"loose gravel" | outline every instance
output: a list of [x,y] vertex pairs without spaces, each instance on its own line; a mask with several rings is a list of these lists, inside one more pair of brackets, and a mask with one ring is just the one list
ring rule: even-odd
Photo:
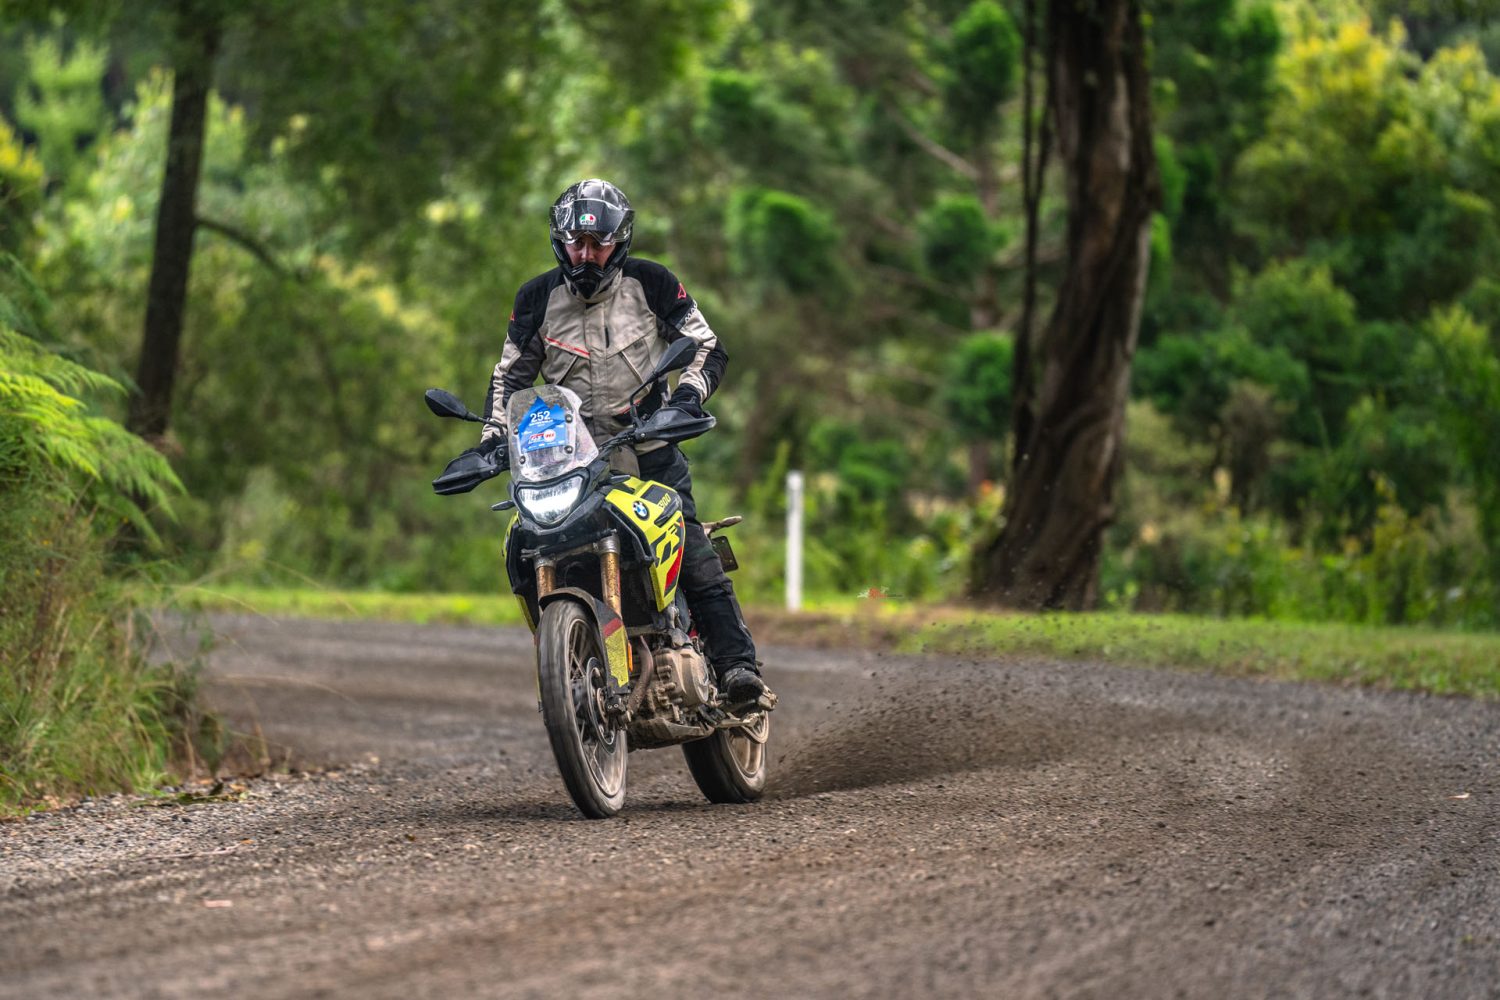
[[[102,996],[411,997],[704,996],[725,990],[797,997],[1500,997],[1500,707],[1486,703],[1028,659],[986,661],[766,647],[769,678],[783,700],[774,718],[772,791],[754,806],[708,806],[674,750],[632,754],[627,811],[609,822],[578,819],[557,776],[536,709],[531,639],[526,631],[213,616],[210,696],[238,730],[256,736],[290,771],[157,800],[112,796],[0,826],[0,997]],[[175,643],[193,649],[196,629],[179,626]]]

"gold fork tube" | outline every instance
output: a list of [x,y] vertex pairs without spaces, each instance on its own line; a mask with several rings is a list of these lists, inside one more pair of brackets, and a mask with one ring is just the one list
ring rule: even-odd
[[555,589],[555,577],[556,567],[555,562],[549,559],[539,559],[536,566],[536,571],[538,599],[545,597]]
[[603,591],[606,604],[613,609],[616,615],[622,615],[622,601],[618,543],[611,537],[601,544],[600,561]]

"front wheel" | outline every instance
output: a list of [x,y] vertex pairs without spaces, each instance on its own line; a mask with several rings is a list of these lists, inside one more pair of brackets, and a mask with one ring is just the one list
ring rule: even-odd
[[612,817],[624,805],[627,751],[625,731],[605,713],[606,664],[595,624],[590,615],[574,601],[563,599],[547,605],[543,610],[538,630],[538,670],[544,720],[554,755],[567,789],[577,808],[588,818]]
[[758,800],[764,792],[767,775],[766,741],[769,735],[769,713],[762,713],[754,724],[746,727],[720,730],[703,739],[683,744],[683,751],[690,771],[697,785],[708,800],[715,803],[746,803]]

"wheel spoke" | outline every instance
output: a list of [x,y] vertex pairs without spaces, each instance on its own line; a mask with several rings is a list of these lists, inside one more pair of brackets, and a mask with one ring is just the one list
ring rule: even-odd
[[545,722],[560,771],[576,806],[589,818],[604,818],[619,810],[625,794],[627,734],[606,711],[609,679],[598,629],[587,609],[569,600],[545,608],[539,632],[538,663]]
[[612,792],[618,788],[623,776],[623,749],[619,743],[619,734],[614,731],[602,712],[602,693],[606,682],[596,643],[587,623],[581,620],[574,623],[567,640],[569,688],[573,720],[586,766],[595,782],[602,788]]

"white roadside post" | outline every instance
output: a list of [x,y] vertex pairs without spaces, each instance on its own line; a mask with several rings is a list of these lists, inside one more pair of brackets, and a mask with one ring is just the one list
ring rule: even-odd
[[803,494],[803,474],[799,471],[789,471],[786,479],[787,500],[786,597],[787,610],[800,611],[802,597]]

